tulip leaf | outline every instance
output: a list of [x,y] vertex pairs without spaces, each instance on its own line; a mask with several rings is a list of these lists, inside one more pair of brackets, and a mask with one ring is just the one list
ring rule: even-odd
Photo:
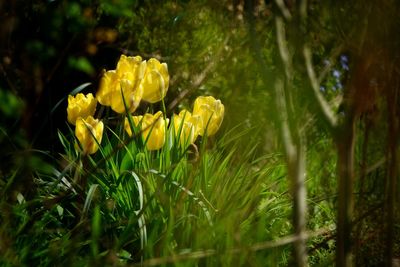
[[96,189],[97,191],[99,186],[98,184],[94,184],[90,186],[87,196],[85,200],[85,201],[83,209],[82,216],[86,215],[91,205],[93,199],[95,195]]

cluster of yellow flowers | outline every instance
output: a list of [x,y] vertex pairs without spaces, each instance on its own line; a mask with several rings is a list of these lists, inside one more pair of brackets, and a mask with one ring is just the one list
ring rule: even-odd
[[219,99],[217,100],[211,96],[199,96],[194,103],[193,114],[184,109],[178,115],[174,114],[173,126],[175,134],[178,135],[179,133],[179,139],[182,146],[186,146],[194,143],[198,136],[203,136],[206,134],[210,136],[215,134],[219,128],[222,122],[224,114],[224,106]]
[[92,154],[96,152],[98,148],[98,144],[101,143],[104,126],[103,122],[97,119],[93,118],[97,105],[97,101],[90,92],[86,97],[83,93],[78,93],[75,97],[71,95],[68,96],[67,118],[69,123],[76,125],[75,134],[81,145],[82,151],[85,154]]
[[[151,103],[161,101],[166,95],[169,84],[168,68],[166,63],[161,63],[156,59],[142,60],[141,56],[131,57],[121,55],[115,70],[106,71],[101,79],[99,89],[95,97],[90,93],[86,95],[79,93],[75,96],[69,95],[68,100],[67,114],[68,122],[76,126],[75,135],[79,142],[82,153],[87,154],[92,154],[96,152],[102,139],[104,125],[102,121],[93,118],[96,110],[97,102],[105,106],[110,106],[115,112],[124,114],[125,112],[134,113],[142,100]],[[200,96],[195,100],[193,113],[183,109],[178,115],[174,114],[172,127],[175,135],[180,141],[181,147],[193,144],[198,136],[209,135],[214,135],[221,125],[224,114],[224,107],[222,103],[211,96]],[[170,120],[164,117],[162,112],[158,111],[155,115],[147,113],[142,116],[132,116],[133,124],[141,129],[142,136],[148,150],[158,150],[165,144],[166,129]],[[132,137],[132,131],[128,118],[125,118],[125,129],[128,135]]]

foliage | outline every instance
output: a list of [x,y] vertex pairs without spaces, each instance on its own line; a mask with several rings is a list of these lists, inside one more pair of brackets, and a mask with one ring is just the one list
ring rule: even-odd
[[[280,128],[282,116],[274,90],[282,77],[289,112],[288,123],[292,130],[298,128],[305,154],[306,202],[308,207],[306,228],[308,260],[310,266],[331,266],[336,258],[338,212],[343,195],[340,186],[340,162],[343,156],[354,155],[351,197],[354,203],[351,225],[351,251],[356,266],[376,266],[398,261],[400,248],[398,183],[399,85],[397,62],[400,42],[397,34],[399,5],[393,0],[376,3],[361,1],[307,1],[307,17],[301,18],[299,8],[302,1],[167,1],[79,0],[33,1],[27,3],[14,0],[0,3],[0,76],[0,266],[97,266],[152,266],[156,265],[199,266],[285,266],[294,264],[296,235],[293,203],[296,191],[290,180],[290,166]],[[133,105],[134,114],[126,114],[131,104],[121,100],[118,104],[119,115],[107,107],[99,107],[93,117],[103,119],[102,142],[92,143],[93,132],[86,131],[84,141],[80,141],[66,121],[67,95],[95,93],[102,86],[100,75],[116,65],[120,54],[140,55],[144,61],[153,58],[168,64],[168,93],[161,102]],[[191,136],[196,121],[179,110],[194,110],[193,101],[200,95],[215,95],[225,104],[225,116],[217,135]],[[148,138],[139,115],[153,114],[161,110],[163,118],[171,120],[165,126],[165,143],[161,149],[147,150]],[[313,91],[302,45],[309,47],[311,65],[317,77],[318,90],[341,127],[347,122],[353,127],[329,128]],[[341,153],[344,137],[348,136],[353,128],[354,153]],[[283,18],[285,38],[283,44],[278,42],[277,18]],[[291,63],[284,62],[280,49],[286,47]],[[92,146],[90,155],[81,152],[87,142]],[[120,96],[119,80],[114,91]]]

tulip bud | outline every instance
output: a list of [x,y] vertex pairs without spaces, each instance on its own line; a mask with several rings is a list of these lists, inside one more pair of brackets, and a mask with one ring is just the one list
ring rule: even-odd
[[214,135],[218,130],[223,120],[224,114],[224,106],[220,100],[216,100],[213,96],[200,96],[195,100],[194,105],[193,114],[201,117],[202,122],[202,126],[199,133],[202,137],[206,132],[208,136]]
[[202,125],[201,117],[197,115],[192,115],[188,110],[182,110],[178,115],[174,115],[173,123],[175,136],[179,139],[180,144],[182,147],[187,146],[194,143],[200,132]]
[[[165,128],[169,121],[168,119],[165,120],[161,111],[158,111],[155,115],[147,113],[143,116],[132,116],[133,123],[137,126],[140,126],[143,140],[146,142],[146,148],[149,150],[158,150],[164,145],[165,141]],[[125,129],[130,137],[132,134],[132,128],[131,130],[127,117],[125,120]]]
[[143,94],[142,99],[148,102],[154,103],[162,100],[165,96],[167,92],[169,85],[169,77],[168,68],[166,63],[160,63],[156,58],[152,58],[148,60],[146,70],[142,81],[140,86],[143,87]]
[[79,117],[76,122],[75,134],[81,146],[83,154],[91,154],[95,153],[98,149],[98,144],[101,143],[104,125],[103,122],[93,118],[94,117],[90,116],[85,119]]
[[93,97],[94,96],[90,93],[85,96],[85,95],[81,93],[78,93],[75,97],[71,95],[68,96],[68,100],[67,115],[68,122],[74,125],[76,124],[76,121],[79,117],[86,118],[89,116],[93,116],[95,112],[97,103],[97,100]]

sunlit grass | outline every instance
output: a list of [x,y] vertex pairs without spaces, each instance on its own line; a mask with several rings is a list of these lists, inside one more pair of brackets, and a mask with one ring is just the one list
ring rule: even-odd
[[[16,225],[5,233],[2,227],[2,236],[9,237],[12,245],[6,248],[1,263],[7,265],[32,263],[45,266],[56,264],[80,266],[90,264],[114,265],[140,263],[151,265],[170,263],[177,266],[210,265],[217,266],[279,264],[290,264],[291,247],[290,243],[268,245],[268,249],[259,249],[261,243],[278,239],[292,234],[291,217],[291,200],[286,181],[286,172],[281,154],[256,156],[257,140],[250,138],[246,147],[240,144],[242,136],[250,136],[252,129],[245,130],[240,126],[213,137],[199,139],[196,144],[183,149],[172,128],[168,128],[166,143],[160,151],[148,151],[145,147],[145,141],[137,135],[130,138],[121,126],[108,125],[98,152],[93,155],[81,156],[72,130],[65,135],[60,132],[59,137],[66,151],[60,155],[59,167],[54,166],[52,173],[36,172],[36,182],[41,188],[33,201],[12,204],[9,216],[3,216],[5,225]],[[333,216],[329,206],[316,204],[327,216]],[[316,229],[324,226],[317,223],[326,221],[326,217],[310,221]],[[327,254],[319,251],[313,258],[324,258]]]
[[[117,114],[107,107],[101,107],[95,116],[101,117],[104,128],[101,141],[91,131],[87,131],[87,139],[79,140],[72,126],[68,125],[68,132],[57,132],[63,151],[56,157],[44,151],[32,151],[48,158],[50,163],[42,161],[33,165],[42,167],[34,169],[36,192],[28,201],[16,190],[14,200],[2,198],[2,209],[9,211],[2,216],[1,241],[0,246],[3,253],[0,263],[7,266],[32,264],[44,266],[61,265],[71,266],[136,264],[146,266],[170,264],[178,266],[208,265],[213,266],[234,266],[291,265],[293,258],[292,198],[288,183],[284,156],[279,153],[260,153],[258,129],[248,128],[244,122],[230,129],[224,127],[216,135],[208,136],[207,130],[212,118],[203,126],[204,135],[193,139],[184,126],[185,115],[179,119],[182,123],[176,128],[174,124],[177,114],[167,118],[165,104],[161,102],[163,111],[158,119],[146,126],[144,119],[131,115],[123,96],[123,102],[126,114]],[[317,162],[311,162],[309,167],[316,176],[308,178],[310,215],[308,228],[311,232],[309,242],[311,263],[318,264],[322,258],[327,262],[331,262],[334,245],[330,243],[326,249],[318,249],[319,244],[326,241],[319,233],[332,232],[334,201],[323,194],[331,195],[335,185],[324,186],[324,174],[333,172],[335,162],[331,158],[325,168],[320,169]],[[148,145],[157,120],[165,120],[165,141],[160,149],[149,150]],[[321,150],[330,145],[322,141],[306,152],[312,157],[317,157]],[[85,147],[92,138],[96,149],[90,154],[86,152]],[[4,197],[10,192],[8,183],[1,189]],[[18,175],[17,171],[12,174],[7,182],[11,184]],[[221,102],[209,97],[212,103],[221,108]],[[76,88],[72,93],[79,93],[86,85]],[[147,111],[154,111],[151,105]],[[127,126],[132,130],[128,135]]]
[[[201,261],[216,265],[233,265],[237,260],[244,264],[248,261],[260,264],[264,258],[277,263],[285,260],[281,251],[246,252],[246,248],[257,242],[272,240],[290,233],[290,199],[285,189],[284,169],[279,154],[256,158],[254,152],[257,145],[253,139],[243,151],[238,152],[240,137],[249,133],[238,128],[211,138],[201,138],[197,144],[183,149],[169,127],[165,146],[159,151],[148,151],[139,137],[129,138],[121,126],[113,130],[108,126],[98,153],[85,156],[81,155],[72,131],[66,135],[59,133],[60,139],[65,148],[58,167],[54,167],[52,174],[37,172],[36,182],[41,188],[35,200],[15,204],[9,217],[5,216],[4,223],[17,225],[8,232],[13,243],[7,248],[2,261],[7,264],[32,262],[41,265],[50,265],[55,263],[84,265],[90,263],[138,263],[157,258],[167,258],[175,255],[189,255],[182,263],[190,265],[199,260],[190,254],[202,251],[213,251],[213,255],[205,257]],[[243,253],[230,253],[230,249],[242,249]],[[30,254],[23,251],[35,251]]]

